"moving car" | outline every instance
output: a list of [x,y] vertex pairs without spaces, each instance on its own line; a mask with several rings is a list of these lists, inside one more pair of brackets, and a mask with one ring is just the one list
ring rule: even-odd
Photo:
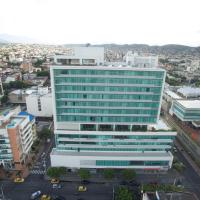
[[61,184],[53,184],[52,187],[54,189],[60,189],[61,188]]
[[66,198],[62,196],[55,196],[54,195],[53,200],[66,200]]
[[14,179],[15,184],[16,183],[20,183],[24,182],[24,179],[19,177],[18,177]]
[[58,184],[60,182],[59,179],[51,179],[51,183],[54,184]]
[[32,200],[36,199],[41,195],[41,191],[37,191],[33,193],[32,192],[31,199]]
[[45,194],[41,196],[40,200],[51,200],[51,196]]
[[78,191],[80,192],[84,192],[87,191],[87,187],[82,185],[78,187]]
[[89,184],[91,182],[87,180],[82,180],[81,183],[84,184]]

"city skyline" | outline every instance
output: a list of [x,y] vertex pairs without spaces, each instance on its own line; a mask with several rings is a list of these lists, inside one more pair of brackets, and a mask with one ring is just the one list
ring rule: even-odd
[[73,1],[37,0],[32,0],[28,1],[23,0],[15,1],[11,0],[5,1],[1,1],[2,10],[0,14],[0,34],[6,34],[30,38],[39,43],[58,44],[87,43],[98,44],[109,43],[128,44],[139,43],[153,45],[176,44],[181,44],[191,46],[200,46],[200,23],[198,20],[200,17],[198,10],[200,4],[197,0],[185,1],[157,1],[159,0],[149,1],[145,0],[139,1],[133,1],[127,0],[123,1],[95,1],[87,0],[83,1],[77,0]]

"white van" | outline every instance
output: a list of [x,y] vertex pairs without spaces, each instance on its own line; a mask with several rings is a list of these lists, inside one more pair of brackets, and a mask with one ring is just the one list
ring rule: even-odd
[[31,199],[32,200],[33,200],[37,198],[41,195],[41,191],[37,191],[33,193],[32,192]]

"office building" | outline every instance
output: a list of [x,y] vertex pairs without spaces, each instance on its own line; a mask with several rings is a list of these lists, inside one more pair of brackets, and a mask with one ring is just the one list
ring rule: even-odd
[[165,71],[159,68],[135,67],[127,66],[123,67],[113,66],[79,66],[63,64],[51,66],[51,80],[53,100],[53,108],[54,118],[56,147],[51,151],[51,162],[52,166],[65,166],[73,169],[80,168],[130,168],[152,170],[167,170],[172,166],[173,156],[170,151],[176,132],[170,131],[152,131],[149,126],[157,123],[159,118],[165,75]]

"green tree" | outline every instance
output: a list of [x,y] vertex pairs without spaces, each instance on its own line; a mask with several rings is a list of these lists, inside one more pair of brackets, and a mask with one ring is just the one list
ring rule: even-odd
[[173,164],[173,168],[180,173],[184,171],[185,169],[185,165],[183,163],[179,162],[174,162]]
[[8,97],[9,96],[5,95],[0,99],[2,105],[3,104],[8,102]]
[[82,180],[85,180],[90,178],[90,174],[89,170],[85,169],[79,169],[78,172],[79,175]]
[[104,171],[103,171],[105,179],[106,179],[110,180],[114,178],[114,170],[112,169],[104,169]]
[[128,189],[129,188],[123,187],[119,187],[116,192],[116,200],[133,200],[133,197],[131,193]]
[[61,175],[66,175],[66,168],[64,167],[50,167],[47,171],[47,175],[51,178],[60,178]]
[[47,76],[49,79],[50,75],[50,72],[48,71],[38,71],[37,74],[37,76]]
[[34,64],[33,62],[34,67],[37,67],[35,68],[40,67],[41,67],[41,66],[45,61],[45,59],[38,59]]
[[51,131],[47,128],[43,128],[41,132],[39,134],[40,138],[46,140],[50,138],[51,136]]
[[125,180],[129,181],[135,178],[136,176],[136,172],[132,169],[125,169],[122,171],[122,175]]
[[11,88],[17,89],[21,89],[29,87],[30,85],[20,80],[16,80],[18,81],[12,81],[8,84],[5,84],[5,88],[8,89],[13,89]]

